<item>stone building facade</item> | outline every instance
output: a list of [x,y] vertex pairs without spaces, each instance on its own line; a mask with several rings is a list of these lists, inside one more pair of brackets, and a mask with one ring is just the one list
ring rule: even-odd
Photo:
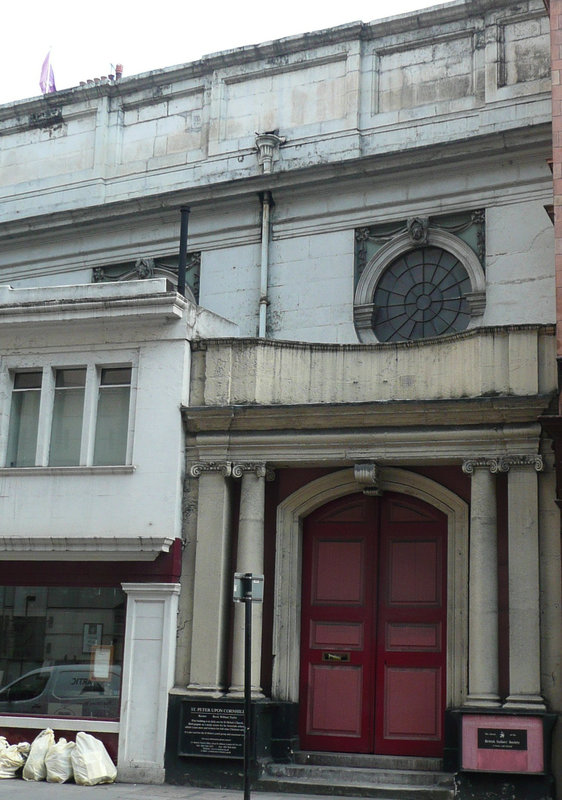
[[[552,203],[549,25],[541,0],[458,2],[369,24],[360,23],[241,49],[112,83],[64,91],[0,108],[2,220],[0,224],[0,583],[3,593],[2,622],[11,643],[1,655],[2,685],[17,683],[0,709],[0,729],[10,734],[51,725],[67,732],[87,728],[104,737],[116,756],[122,780],[236,783],[240,769],[235,734],[220,737],[210,720],[237,713],[243,685],[243,612],[232,600],[233,572],[264,574],[265,602],[253,606],[253,691],[262,786],[291,781],[287,766],[313,752],[368,768],[398,786],[409,768],[430,792],[457,793],[514,791],[516,797],[554,797],[550,776],[561,769],[556,745],[551,765],[552,726],[561,710],[560,526],[551,440],[538,419],[552,413],[557,393],[553,229],[544,207]],[[109,714],[55,688],[42,709],[21,705],[32,672],[46,695],[61,666],[91,665],[87,688],[110,698],[108,661],[121,671],[120,713]],[[190,206],[186,290],[177,294],[179,209]]]

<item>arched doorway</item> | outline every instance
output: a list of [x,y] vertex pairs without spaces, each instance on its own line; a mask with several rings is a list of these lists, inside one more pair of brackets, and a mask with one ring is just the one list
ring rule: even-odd
[[419,756],[441,756],[443,744],[443,721],[446,698],[447,548],[447,518],[441,511],[417,498],[387,492],[382,498],[353,494],[330,502],[307,517],[303,524],[300,697],[300,737],[302,749]]
[[[300,644],[302,557],[303,521],[314,511],[335,499],[357,493],[358,486],[353,469],[341,469],[312,481],[294,492],[278,506],[277,519],[273,645],[272,697],[280,701],[299,704]],[[446,699],[447,707],[462,707],[466,697],[467,678],[468,604],[468,542],[469,514],[468,504],[451,490],[424,475],[397,467],[380,467],[380,488],[385,492],[394,492],[420,499],[444,513],[447,518],[447,652]]]

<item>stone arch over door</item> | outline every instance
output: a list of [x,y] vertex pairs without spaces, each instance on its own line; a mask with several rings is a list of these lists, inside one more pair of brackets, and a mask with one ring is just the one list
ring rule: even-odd
[[[299,698],[300,635],[302,558],[302,526],[304,518],[314,510],[334,499],[362,491],[351,468],[335,472],[311,482],[293,493],[280,504],[277,511],[277,524],[273,648],[273,671],[272,692],[275,699],[297,702]],[[406,494],[420,499],[442,511],[447,516],[448,536],[447,590],[448,601],[447,622],[448,631],[447,652],[447,706],[460,706],[465,701],[467,680],[468,602],[468,552],[469,508],[467,503],[449,489],[426,477],[401,468],[381,467],[379,485],[382,490]]]

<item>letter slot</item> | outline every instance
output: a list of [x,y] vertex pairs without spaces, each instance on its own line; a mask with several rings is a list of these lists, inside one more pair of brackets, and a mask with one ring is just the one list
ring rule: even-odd
[[322,652],[322,662],[329,662],[334,663],[349,662],[350,660],[350,652]]

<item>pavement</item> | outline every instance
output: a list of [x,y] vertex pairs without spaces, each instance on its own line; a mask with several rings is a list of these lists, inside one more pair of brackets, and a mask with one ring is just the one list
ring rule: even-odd
[[[59,784],[40,782],[27,782],[20,778],[0,780],[0,800],[242,800],[244,791],[196,788],[185,786],[135,784],[119,783],[91,787],[79,786],[73,783]],[[334,800],[335,795],[310,795],[252,791],[251,796],[257,800]],[[345,800],[355,800],[348,796]]]

